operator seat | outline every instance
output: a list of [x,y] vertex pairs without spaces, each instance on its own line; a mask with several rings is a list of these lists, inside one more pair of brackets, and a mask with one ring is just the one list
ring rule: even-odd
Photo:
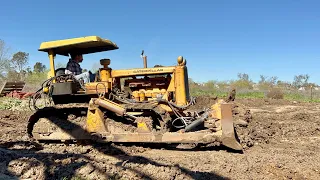
[[64,75],[65,73],[66,68],[59,68],[55,70],[55,72],[56,76]]

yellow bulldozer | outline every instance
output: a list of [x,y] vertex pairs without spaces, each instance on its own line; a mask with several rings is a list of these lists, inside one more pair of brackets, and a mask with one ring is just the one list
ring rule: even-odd
[[[191,110],[198,103],[190,94],[188,80],[188,73],[185,59],[181,55],[177,59],[177,64],[173,66],[161,66],[147,67],[147,58],[143,53],[141,56],[143,60],[144,68],[123,69],[115,70],[110,67],[111,59],[100,59],[101,68],[96,72],[94,81],[85,83],[71,74],[65,73],[65,68],[55,68],[54,60],[57,55],[69,57],[70,52],[79,52],[83,55],[119,49],[113,41],[96,36],[87,36],[85,37],[75,38],[45,42],[41,43],[39,50],[48,53],[50,64],[50,70],[48,74],[48,78],[30,100],[30,105],[37,110],[30,118],[27,129],[29,137],[38,141],[71,141],[92,140],[96,142],[166,143],[175,144],[193,143],[206,145],[211,144],[219,144],[235,150],[242,150],[233,123],[232,104],[221,99],[214,104],[200,110]],[[36,102],[43,96],[49,97],[53,105],[40,108],[36,106]]]

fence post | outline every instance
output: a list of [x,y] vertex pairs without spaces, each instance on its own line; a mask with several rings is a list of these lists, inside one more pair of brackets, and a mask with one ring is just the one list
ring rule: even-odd
[[310,90],[311,88],[311,100],[312,102],[312,97],[313,99],[312,95],[313,97],[312,90],[313,87],[312,84]]

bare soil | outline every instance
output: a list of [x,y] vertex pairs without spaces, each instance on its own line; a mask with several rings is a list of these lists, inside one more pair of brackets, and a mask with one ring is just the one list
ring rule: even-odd
[[[29,141],[26,135],[25,127],[30,112],[18,111],[0,111],[0,179],[59,179],[77,177],[76,179],[320,179],[320,104],[312,103],[300,103],[281,100],[247,99],[243,100],[236,100],[238,114],[234,117],[236,121],[240,119],[250,122],[247,127],[236,127],[239,137],[244,148],[242,153],[234,152],[222,147],[216,147],[201,149],[184,150],[168,146],[133,144],[101,144],[97,145],[69,144],[40,144]],[[198,100],[199,108],[206,106],[216,100],[203,97]],[[245,114],[250,109],[251,115]]]

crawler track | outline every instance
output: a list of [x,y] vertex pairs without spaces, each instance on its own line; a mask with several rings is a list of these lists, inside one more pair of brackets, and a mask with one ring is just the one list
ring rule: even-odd
[[227,134],[220,128],[225,128],[225,130],[233,125],[229,126],[233,119],[227,119],[221,122],[220,121],[210,123],[210,126],[218,127],[214,131],[210,129],[192,132],[187,132],[183,133],[179,132],[171,132],[157,131],[153,130],[149,132],[139,132],[134,123],[127,120],[121,122],[105,117],[105,125],[108,132],[103,132],[89,133],[86,129],[87,107],[48,107],[38,111],[30,117],[27,127],[28,136],[33,139],[39,141],[73,141],[92,140],[100,142],[118,142],[157,143],[197,143],[202,144],[221,143],[226,146],[233,149],[238,150],[242,149],[241,145],[233,138],[234,135],[231,129]]

